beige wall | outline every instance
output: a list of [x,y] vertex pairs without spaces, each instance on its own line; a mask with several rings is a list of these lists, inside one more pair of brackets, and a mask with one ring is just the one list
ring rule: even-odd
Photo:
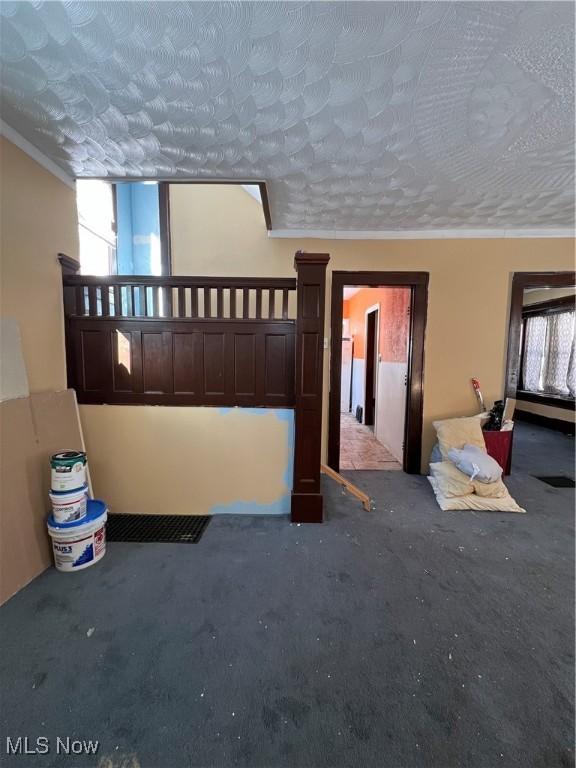
[[83,405],[80,409],[95,496],[104,498],[113,512],[152,514],[213,514],[226,512],[259,514],[288,514],[290,505],[291,473],[293,446],[293,415],[291,411],[271,409],[209,408]]
[[65,389],[66,381],[61,273],[56,254],[62,252],[73,258],[78,258],[78,242],[75,192],[10,142],[0,136],[0,205],[1,209],[0,270],[0,315],[15,318],[19,324],[29,385],[32,392]]
[[[71,392],[53,392],[65,389],[66,383],[61,272],[57,257],[58,251],[77,258],[77,227],[74,191],[8,141],[0,137],[0,314],[3,318],[0,366],[10,366],[10,374],[19,380],[4,389],[5,401],[1,403],[0,428],[2,440],[0,498],[0,600],[6,599],[51,564],[51,555],[45,523],[48,508],[49,454],[60,448],[72,446],[80,440],[74,396]],[[21,369],[21,349],[26,373]],[[26,398],[28,385],[33,395]]]
[[[513,271],[543,271],[574,269],[574,239],[389,240],[371,241],[302,239],[269,239],[265,230],[261,207],[242,188],[217,185],[173,185],[170,190],[173,269],[175,274],[292,276],[294,251],[327,252],[331,255],[330,270],[403,270],[428,271],[430,276],[425,372],[423,466],[427,461],[434,438],[431,423],[434,419],[474,413],[477,406],[469,378],[479,377],[487,404],[502,397],[503,392],[511,279]],[[329,355],[325,352],[325,391],[327,395]],[[330,285],[327,286],[327,314],[329,309]],[[329,335],[329,316],[325,333]]]

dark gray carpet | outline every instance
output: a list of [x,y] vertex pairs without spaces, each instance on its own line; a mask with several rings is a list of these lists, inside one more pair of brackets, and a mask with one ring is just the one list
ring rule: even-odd
[[573,440],[522,424],[516,436],[516,472],[507,482],[528,515],[439,512],[426,479],[397,473],[355,472],[356,481],[376,497],[377,509],[369,514],[331,482],[325,484],[328,521],[324,526],[290,526],[285,519],[216,517],[198,545],[113,544],[100,565],[72,576],[48,571],[2,608],[2,737],[19,735],[99,739],[97,758],[67,757],[50,755],[3,758],[6,766],[86,766],[168,768],[241,766],[245,768],[410,767],[459,768],[559,768],[573,765],[573,489],[554,489],[529,476],[534,468],[551,473],[573,465]]

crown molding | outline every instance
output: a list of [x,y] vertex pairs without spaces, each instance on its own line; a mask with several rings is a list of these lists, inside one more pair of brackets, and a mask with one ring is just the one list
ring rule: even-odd
[[[312,239],[335,240],[373,240],[434,239],[499,239],[536,238],[574,238],[576,233],[573,228],[540,228],[528,229],[443,229],[421,230],[372,230],[270,229],[267,236],[272,239]],[[75,189],[75,179],[70,176],[57,164],[0,118],[0,134],[13,143],[30,157],[72,189]],[[178,178],[167,180],[175,183],[198,182],[197,178],[192,180]],[[240,183],[236,180],[232,182],[225,182],[219,179],[217,183]],[[201,180],[206,184],[210,180]]]
[[273,239],[313,239],[336,240],[391,240],[414,239],[502,239],[525,238],[575,238],[575,230],[568,228],[538,228],[536,229],[444,229],[422,230],[331,230],[273,229],[269,231],[269,237]]
[[3,121],[0,118],[0,134],[20,149],[26,154],[68,186],[75,190],[75,180],[53,161],[45,155],[31,143]]

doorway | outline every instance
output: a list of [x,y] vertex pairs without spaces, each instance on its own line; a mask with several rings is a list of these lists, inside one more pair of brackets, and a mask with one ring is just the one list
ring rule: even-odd
[[378,353],[379,306],[377,306],[366,311],[366,330],[365,334],[366,342],[365,392],[364,415],[364,423],[374,431],[374,423],[376,407],[376,400]]
[[[348,430],[355,430],[354,440],[359,438],[358,428],[364,431],[363,440],[369,442],[382,435],[384,429],[394,427],[397,434],[395,456],[401,460],[401,468],[410,473],[420,473],[421,456],[424,337],[426,323],[428,272],[357,272],[335,271],[332,275],[330,385],[329,414],[328,465],[336,471],[340,471],[342,438],[346,439]],[[345,295],[367,288],[396,288],[407,296],[406,305],[405,362],[401,380],[401,404],[392,409],[400,419],[392,417],[379,420],[379,404],[388,389],[382,388],[378,391],[378,371],[386,361],[379,337],[384,321],[384,313],[380,305],[373,301],[366,304],[362,327],[363,340],[351,332],[350,319],[345,318]],[[348,374],[347,359],[350,349],[354,349]],[[393,438],[380,441],[383,451]],[[356,392],[356,383],[361,381],[361,397]],[[346,402],[350,402],[350,413],[343,413]],[[388,467],[366,466],[357,468],[384,468]]]

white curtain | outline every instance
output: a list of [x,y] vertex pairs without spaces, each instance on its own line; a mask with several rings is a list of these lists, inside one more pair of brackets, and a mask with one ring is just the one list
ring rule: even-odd
[[571,397],[576,397],[576,332],[573,338],[568,368],[567,381],[567,388]]
[[523,370],[523,387],[529,391],[574,396],[576,387],[575,312],[571,311],[544,316],[529,317],[526,322],[526,334]]
[[546,332],[547,328],[546,317],[542,316],[534,316],[527,319],[525,326],[526,337],[524,350],[523,381],[523,386],[525,390],[537,392],[541,391],[543,362],[545,354],[546,342]]

